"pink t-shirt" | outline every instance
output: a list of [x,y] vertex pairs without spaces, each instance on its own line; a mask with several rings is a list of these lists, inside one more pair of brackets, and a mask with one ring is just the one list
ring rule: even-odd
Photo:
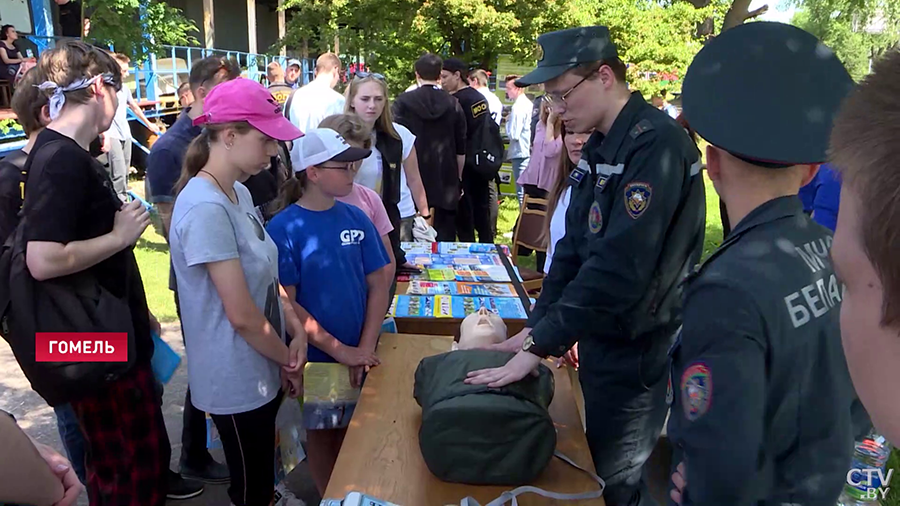
[[337,200],[358,207],[370,218],[379,234],[383,236],[391,232],[393,228],[381,198],[375,191],[359,184],[353,182],[353,190],[347,196],[335,198]]

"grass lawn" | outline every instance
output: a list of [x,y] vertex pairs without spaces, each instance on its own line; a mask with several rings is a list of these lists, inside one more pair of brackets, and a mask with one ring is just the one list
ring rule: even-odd
[[704,171],[703,175],[706,188],[706,226],[704,240],[704,245],[702,258],[705,259],[719,246],[723,238],[723,231],[721,223],[719,204],[719,198],[712,184]]
[[170,322],[177,321],[173,293],[169,288],[169,264],[168,246],[162,236],[151,225],[144,233],[136,245],[135,254],[140,268],[149,307],[160,322]]

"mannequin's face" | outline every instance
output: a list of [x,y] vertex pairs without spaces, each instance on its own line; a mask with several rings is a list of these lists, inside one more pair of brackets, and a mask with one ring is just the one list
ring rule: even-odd
[[478,312],[471,314],[464,319],[461,325],[460,334],[460,339],[456,349],[462,350],[486,347],[503,342],[507,337],[507,327],[500,317],[485,308],[481,308]]

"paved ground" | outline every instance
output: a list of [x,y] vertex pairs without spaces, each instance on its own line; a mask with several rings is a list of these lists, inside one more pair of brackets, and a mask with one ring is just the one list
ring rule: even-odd
[[[57,429],[54,412],[30,387],[6,342],[0,338],[0,408],[12,413],[17,419],[21,428],[35,439],[64,453]],[[172,469],[176,470],[181,451],[181,437],[184,396],[188,381],[186,364],[184,360],[165,389],[163,408],[165,420],[172,446]],[[304,461],[287,477],[287,484],[289,489],[311,506],[319,505],[319,499]],[[227,494],[227,485],[207,485],[204,493],[195,499],[184,501],[169,501],[169,506],[226,506],[230,504]],[[184,358],[183,345],[177,323],[164,325],[162,338]],[[219,449],[211,452],[217,460],[224,463],[224,457]],[[83,497],[78,506],[88,506],[87,498]]]

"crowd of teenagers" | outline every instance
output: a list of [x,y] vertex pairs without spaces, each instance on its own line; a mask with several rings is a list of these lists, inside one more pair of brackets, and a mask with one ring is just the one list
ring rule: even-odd
[[[433,118],[395,122],[384,77],[357,72],[342,95],[334,91],[342,65],[332,53],[318,58],[315,80],[303,87],[290,86],[276,65],[267,69],[278,98],[260,84],[240,77],[241,69],[231,60],[214,56],[193,63],[188,84],[177,92],[183,109],[172,126],[154,144],[147,161],[146,197],[158,210],[171,258],[169,283],[174,295],[189,364],[179,473],[169,470],[171,448],[161,412],[162,386],[151,373],[152,337],[161,327],[148,308],[133,247],[151,221],[146,208],[128,194],[131,137],[126,108],[145,119],[122,80],[128,76],[128,58],[72,40],[42,54],[37,67],[26,73],[12,104],[29,138],[27,146],[2,161],[2,241],[15,250],[17,244],[27,245],[25,270],[35,283],[65,283],[80,273],[127,304],[133,336],[127,372],[99,380],[77,377],[65,395],[44,396],[53,406],[69,460],[66,505],[84,483],[92,504],[162,504],[168,499],[185,499],[202,493],[201,483],[229,483],[228,493],[233,505],[267,505],[273,499],[276,415],[283,397],[300,395],[305,362],[336,362],[348,366],[352,387],[361,386],[367,368],[380,364],[374,352],[393,288],[396,269],[406,264],[399,241],[412,239],[413,219],[437,220],[455,240],[458,225],[491,241],[487,183],[469,193],[481,199],[464,221],[456,218],[465,189],[478,186],[463,180],[467,137],[488,121],[496,128],[500,111],[488,112],[486,94],[465,85],[463,62],[455,62],[457,89],[468,98],[466,115],[451,94],[438,88],[444,66],[440,58],[427,54],[417,65],[424,99],[441,101]],[[320,494],[324,492],[353,409],[329,417],[304,413],[310,471]],[[423,161],[441,167],[427,182],[420,172],[417,145],[427,154],[435,144],[451,146],[445,162],[424,154]],[[222,442],[226,464],[214,461],[207,449],[207,413],[213,420]],[[442,202],[442,218],[432,218],[427,196]],[[9,339],[21,362],[20,341],[10,333]],[[24,359],[23,368],[31,379],[36,372]],[[414,104],[406,112],[411,118],[420,112]],[[472,78],[481,83],[486,77],[483,72]]]
[[[898,337],[900,178],[895,171],[900,53],[888,52],[861,83],[853,83],[839,59],[810,34],[789,25],[759,22],[730,29],[701,49],[684,79],[680,115],[660,96],[653,105],[627,87],[625,68],[606,27],[580,27],[539,36],[544,56],[531,74],[506,78],[508,155],[520,194],[548,199],[543,288],[524,330],[493,348],[515,354],[504,367],[470,372],[465,382],[500,387],[522,379],[550,355],[579,363],[587,441],[609,505],[653,505],[642,470],[668,417],[668,436],[675,446],[669,501],[683,505],[834,504],[850,470],[853,440],[876,426],[889,439],[900,440],[900,413],[891,393],[898,379]],[[3,331],[32,385],[54,407],[69,461],[39,445],[66,491],[59,505],[73,505],[85,484],[91,504],[159,505],[203,491],[193,480],[226,483],[234,506],[263,506],[273,503],[276,416],[283,398],[301,396],[306,362],[344,364],[352,387],[361,387],[369,369],[380,365],[375,349],[398,271],[407,265],[400,245],[422,221],[434,227],[438,240],[493,241],[496,182],[477,170],[471,155],[502,122],[483,73],[456,59],[425,54],[414,64],[417,84],[391,102],[383,75],[357,71],[339,95],[341,62],[333,53],[318,57],[314,81],[299,88],[298,69],[269,66],[270,89],[241,76],[236,63],[216,56],[194,62],[178,119],[152,147],[147,166],[147,197],[158,208],[171,258],[170,278],[189,364],[179,474],[169,469],[171,448],[161,412],[162,386],[151,371],[152,337],[161,327],[149,310],[133,247],[151,221],[145,206],[123,194],[112,161],[104,168],[89,149],[134,102],[123,88],[128,60],[74,40],[44,52],[16,90],[12,105],[29,139],[24,149],[0,161],[0,264],[42,301],[88,284],[101,299],[121,301],[130,341],[126,370],[91,364],[55,371],[34,363],[34,339],[18,306],[29,301],[5,288]],[[354,409],[302,413],[310,470],[318,492],[324,494]],[[705,169],[732,225],[720,247],[698,267],[706,225],[705,190],[696,135],[706,140]],[[206,413],[220,433],[226,463],[215,462],[206,449]],[[127,141],[113,135],[102,142],[117,157]],[[768,89],[768,101],[747,105],[748,90]],[[533,104],[524,91],[540,83],[545,95]]]

